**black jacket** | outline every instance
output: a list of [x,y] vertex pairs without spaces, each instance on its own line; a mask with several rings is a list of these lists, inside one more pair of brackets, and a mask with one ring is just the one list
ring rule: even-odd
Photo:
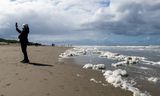
[[17,28],[15,29],[21,34],[17,37],[19,38],[21,43],[28,43],[28,40],[29,28],[23,28],[22,31]]

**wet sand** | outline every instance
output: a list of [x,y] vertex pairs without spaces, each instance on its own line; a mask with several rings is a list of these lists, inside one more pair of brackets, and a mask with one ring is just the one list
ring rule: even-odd
[[[63,59],[60,63],[58,60],[60,52],[61,53],[68,49],[69,48],[63,47],[59,47],[41,46],[37,47],[33,46],[29,46],[28,49],[28,53],[30,60],[31,64],[25,64],[18,62],[23,59],[21,51],[20,46],[15,45],[7,45],[5,46],[0,46],[0,96],[132,96],[132,93],[128,92],[129,91],[122,90],[119,88],[115,88],[105,82],[101,72],[90,70],[82,69],[82,65],[73,64],[70,62],[64,62]],[[103,81],[100,83],[96,83],[89,80],[94,77],[96,81]],[[105,85],[107,86],[102,86],[102,83],[107,84]]]

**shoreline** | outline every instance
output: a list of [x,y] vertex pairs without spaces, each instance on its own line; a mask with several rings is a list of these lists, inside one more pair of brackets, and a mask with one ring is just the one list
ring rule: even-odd
[[[37,47],[33,46],[29,46],[28,49],[28,53],[31,63],[32,64],[23,64],[19,62],[21,60],[22,56],[20,46],[16,46],[10,45],[12,46],[0,46],[0,54],[1,52],[0,61],[1,66],[0,69],[0,95],[3,96],[132,96],[132,93],[121,89],[119,88],[115,88],[111,85],[106,82],[101,73],[102,72],[94,71],[96,70],[83,69],[81,65],[75,64],[71,62],[58,62],[59,54],[70,48],[65,47],[61,47],[39,46]],[[91,77],[98,81],[101,81],[107,85],[103,87],[101,83],[97,83],[90,81]]]

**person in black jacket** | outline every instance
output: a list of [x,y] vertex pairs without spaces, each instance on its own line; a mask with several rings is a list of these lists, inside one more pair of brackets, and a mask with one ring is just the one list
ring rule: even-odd
[[29,31],[29,29],[28,24],[23,24],[23,26],[22,31],[18,29],[18,25],[16,21],[16,24],[15,24],[17,32],[21,33],[20,34],[18,37],[20,41],[21,46],[21,50],[22,50],[24,56],[24,60],[20,61],[23,63],[29,63],[29,61],[27,53],[28,37]]

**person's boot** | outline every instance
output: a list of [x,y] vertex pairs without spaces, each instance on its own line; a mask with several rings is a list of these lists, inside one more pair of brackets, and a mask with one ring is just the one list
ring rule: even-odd
[[21,61],[19,62],[24,62],[24,59]]
[[20,61],[23,63],[29,63],[29,60],[22,60],[24,61]]

